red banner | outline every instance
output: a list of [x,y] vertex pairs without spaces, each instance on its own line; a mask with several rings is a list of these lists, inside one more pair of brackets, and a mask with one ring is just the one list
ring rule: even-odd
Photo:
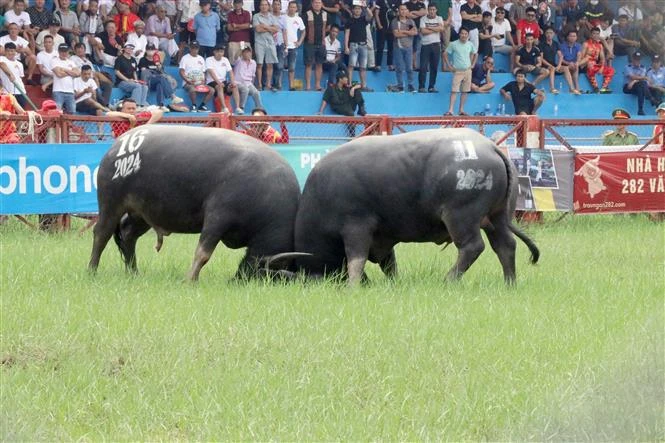
[[579,154],[575,157],[574,190],[573,205],[575,213],[584,213],[639,212],[647,211],[656,212],[665,212],[665,152],[619,152],[615,153]]

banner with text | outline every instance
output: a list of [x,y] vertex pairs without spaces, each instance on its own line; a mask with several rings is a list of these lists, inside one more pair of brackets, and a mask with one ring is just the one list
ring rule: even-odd
[[658,212],[665,212],[665,152],[617,152],[613,153],[579,154],[575,156],[574,199],[574,209],[576,213],[641,212],[647,211]]

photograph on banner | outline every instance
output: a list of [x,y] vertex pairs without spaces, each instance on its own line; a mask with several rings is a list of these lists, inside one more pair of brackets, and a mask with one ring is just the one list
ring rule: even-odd
[[516,148],[509,148],[510,158],[517,169],[520,176],[529,176],[532,180],[532,187],[558,189],[558,185],[556,169],[551,150],[530,149]]
[[518,176],[518,183],[517,208],[523,210],[536,210],[538,209],[535,205],[532,186],[530,177],[526,176]]

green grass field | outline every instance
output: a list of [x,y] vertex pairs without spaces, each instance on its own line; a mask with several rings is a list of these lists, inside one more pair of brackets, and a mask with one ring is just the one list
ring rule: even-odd
[[442,252],[434,245],[400,245],[396,251],[401,273],[396,283],[386,280],[375,265],[368,266],[372,285],[351,289],[333,282],[272,284],[261,281],[243,285],[229,283],[242,253],[219,247],[196,285],[184,281],[197,242],[194,236],[172,235],[158,255],[153,249],[155,234],[149,232],[139,243],[139,277],[125,274],[116,246],[109,242],[96,277],[85,272],[91,246],[91,233],[41,234],[13,220],[0,227],[1,256],[0,433],[1,440],[478,440],[665,440],[665,242],[663,226],[649,222],[644,216],[572,217],[527,228],[543,253],[538,266],[528,265],[528,249],[519,242],[517,287],[505,288],[498,261],[489,246],[459,284],[442,281],[456,254],[453,246]]

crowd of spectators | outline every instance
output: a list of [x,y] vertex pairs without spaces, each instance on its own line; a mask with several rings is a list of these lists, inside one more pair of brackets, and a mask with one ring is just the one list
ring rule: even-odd
[[[463,116],[467,93],[492,93],[496,85],[493,81],[495,53],[507,55],[520,92],[525,84],[533,86],[532,105],[519,108],[536,110],[545,93],[536,87],[547,80],[550,93],[583,94],[578,76],[587,75],[593,93],[611,93],[610,83],[615,74],[624,74],[623,93],[636,95],[638,115],[646,114],[646,101],[657,107],[665,90],[662,62],[665,38],[664,9],[660,0],[379,0],[2,0],[0,6],[0,79],[5,90],[15,95],[19,104],[25,107],[25,85],[41,85],[63,111],[96,114],[109,111],[111,87],[119,88],[141,108],[153,105],[164,111],[184,100],[176,95],[179,82],[191,101],[191,111],[206,112],[214,96],[221,111],[242,114],[249,96],[262,110],[261,91],[287,89],[282,74],[288,70],[288,90],[300,89],[295,70],[297,57],[304,57],[304,90],[326,91],[325,102],[330,103],[331,95],[340,85],[340,71],[347,76],[346,86],[359,112],[358,95],[374,91],[366,71],[394,70],[396,82],[387,88],[391,92],[435,93],[438,69],[453,72],[448,113],[452,113],[458,94],[462,94],[458,111]],[[612,63],[617,56],[629,56],[630,62],[623,73],[616,73]],[[167,63],[178,67],[179,78],[170,77],[163,68]],[[500,90],[515,99],[516,95],[509,84]],[[227,108],[225,96],[233,97],[234,109]],[[569,88],[562,91],[563,79]]]

